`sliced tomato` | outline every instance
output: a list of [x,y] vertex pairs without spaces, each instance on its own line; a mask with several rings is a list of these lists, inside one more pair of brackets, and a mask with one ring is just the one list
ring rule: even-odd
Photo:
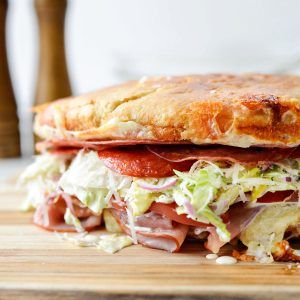
[[287,197],[291,196],[291,194],[295,191],[286,190],[288,191],[286,191],[268,192],[257,200],[257,202],[262,203],[283,202]]
[[137,177],[147,177],[158,178],[170,176],[174,174],[173,170],[185,171],[189,170],[192,165],[194,161],[175,162],[171,162],[159,157],[148,150],[145,146],[136,147],[113,148],[104,150],[98,152],[99,157],[102,159],[105,165],[112,170],[120,174],[125,175]]
[[151,206],[149,210],[165,216],[172,220],[182,224],[198,227],[206,227],[209,225],[208,224],[196,221],[187,217],[187,215],[185,214],[178,215],[176,211],[176,207],[177,207],[176,203],[171,203],[169,204],[154,202]]
[[[178,215],[176,211],[176,207],[177,207],[176,203],[172,203],[168,204],[163,203],[153,202],[149,210],[162,215],[165,216],[171,220],[175,221],[182,224],[187,225],[198,227],[204,227],[211,226],[210,224],[199,222],[187,217],[187,215],[185,214]],[[117,210],[124,211],[126,210],[126,205],[123,201],[120,203],[116,201],[112,200],[110,203],[111,207],[112,207]],[[220,216],[226,224],[229,221],[227,213],[225,213]]]

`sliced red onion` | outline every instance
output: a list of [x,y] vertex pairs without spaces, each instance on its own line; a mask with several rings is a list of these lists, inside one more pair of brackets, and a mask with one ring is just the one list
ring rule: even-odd
[[194,234],[197,235],[199,235],[204,232],[209,232],[209,230],[205,227],[196,227],[194,230]]
[[64,192],[63,192],[60,194],[63,199],[65,202],[67,206],[70,210],[73,215],[75,215],[75,209],[74,211],[72,196],[71,196],[68,194]]
[[196,218],[196,212],[194,208],[188,199],[185,198],[183,202],[184,202],[183,204],[186,209],[188,215],[192,217],[192,218]]
[[154,191],[159,192],[159,191],[163,191],[175,185],[176,184],[178,179],[174,177],[170,177],[172,178],[168,178],[162,183],[164,184],[152,184],[145,181],[141,179],[137,180],[136,181],[136,182],[139,186],[140,187],[146,190]]
[[63,192],[62,190],[58,190],[58,191],[53,192],[48,195],[47,197],[48,201],[52,199],[58,197],[56,196],[61,196],[63,200],[64,200],[67,206],[70,210],[73,215],[75,215],[75,211],[73,205],[73,201],[72,196],[67,193]]
[[136,232],[135,228],[134,219],[132,212],[132,209],[130,205],[128,207],[128,203],[129,203],[127,200],[127,206],[126,210],[128,219],[128,225],[127,225],[129,229],[131,234],[131,238],[132,238],[134,244],[138,244]]
[[33,219],[34,223],[41,224],[46,227],[49,226],[50,222],[49,221],[49,217],[47,207],[45,203],[41,203],[37,208],[34,214]]
[[61,195],[61,192],[59,191],[55,191],[53,192],[52,192],[46,196],[45,203],[51,203],[57,196]]

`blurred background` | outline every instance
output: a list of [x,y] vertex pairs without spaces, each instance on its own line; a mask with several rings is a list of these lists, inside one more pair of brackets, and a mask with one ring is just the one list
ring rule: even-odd
[[[68,0],[65,19],[65,55],[69,78],[73,94],[78,94],[130,79],[136,79],[146,75],[169,75],[210,72],[263,72],[300,74],[300,0],[226,0]],[[10,0],[7,12],[6,29],[7,52],[9,68],[20,120],[21,142],[23,156],[30,156],[33,152],[30,107],[34,104],[37,84],[43,84],[38,80],[39,50],[39,26],[34,0]],[[61,63],[58,59],[56,63],[58,68]]]

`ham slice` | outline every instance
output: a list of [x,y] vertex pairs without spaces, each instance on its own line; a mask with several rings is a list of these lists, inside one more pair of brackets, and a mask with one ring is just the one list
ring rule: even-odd
[[173,228],[172,220],[168,219],[168,218],[153,212],[150,212],[137,217],[136,217],[135,221],[135,225],[141,227],[147,227],[153,229],[159,228],[168,230]]
[[[228,214],[228,218],[227,229],[231,235],[231,240],[238,236],[242,231],[246,229],[246,228],[257,215],[259,213],[264,209],[264,206],[262,205],[254,207],[247,207],[247,205],[243,203],[239,203],[234,205],[229,209]],[[210,233],[205,244],[206,248],[214,253],[218,253],[221,247],[227,243],[221,241],[216,231],[216,227],[207,227],[207,231]]]
[[[175,252],[179,250],[186,237],[189,226],[173,222],[170,223],[170,220],[166,220],[167,218],[161,215],[154,213],[150,213],[137,218],[136,229],[136,233],[137,239],[139,243],[148,247],[152,248],[165,250],[171,252]],[[130,235],[130,229],[128,225],[127,214],[126,212],[114,209],[109,209],[123,230],[126,234]],[[159,223],[161,227],[157,227]],[[144,226],[137,226],[142,225]]]
[[157,249],[164,250],[170,252],[176,252],[180,249],[181,243],[180,246],[175,238],[174,240],[171,236],[165,235],[159,235],[157,234],[155,235],[147,233],[145,234],[141,234],[137,233],[137,238],[139,243],[147,247]]
[[45,203],[40,204],[37,208],[34,214],[33,219],[34,224],[45,229],[50,231],[67,232],[76,232],[75,226],[66,224],[64,220],[64,215],[67,207],[69,208],[72,214],[76,217],[80,218],[81,224],[83,228],[87,231],[93,230],[97,226],[101,225],[101,215],[95,215],[87,208],[80,207],[78,204],[79,201],[75,198],[64,193],[53,193],[46,199]]
[[233,162],[249,164],[255,164],[267,162],[277,162],[287,158],[293,155],[293,158],[300,157],[300,151],[296,151],[297,148],[267,148],[269,149],[261,148],[241,148],[226,146],[189,146],[175,145],[177,146],[147,145],[148,150],[159,157],[172,162],[180,162],[192,160],[224,161],[228,161]]
[[82,219],[81,220],[81,224],[83,228],[87,231],[93,230],[96,227],[101,225],[101,220],[102,222],[101,216],[97,215],[99,216],[93,215],[91,215]]

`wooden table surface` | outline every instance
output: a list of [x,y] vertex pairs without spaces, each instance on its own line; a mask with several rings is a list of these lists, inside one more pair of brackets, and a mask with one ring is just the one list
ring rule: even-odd
[[124,249],[117,254],[111,255],[94,248],[80,248],[60,239],[52,233],[42,230],[31,225],[31,213],[22,213],[17,210],[24,192],[17,192],[12,189],[0,192],[0,299],[31,299],[35,296],[39,299],[57,299],[63,297],[67,299],[171,299],[287,299],[300,299],[300,269],[295,265],[279,264],[263,265],[252,263],[240,263],[228,266],[218,265],[205,259],[206,252],[200,243],[190,243],[185,245],[180,253],[172,254],[162,251],[148,249],[141,246],[134,246]]

